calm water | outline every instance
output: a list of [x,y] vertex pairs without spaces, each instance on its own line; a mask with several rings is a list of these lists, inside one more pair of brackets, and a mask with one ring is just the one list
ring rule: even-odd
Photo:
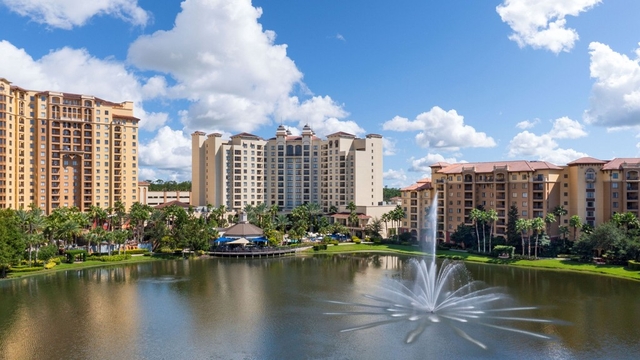
[[489,345],[489,350],[482,350],[447,332],[427,330],[414,344],[404,345],[405,334],[411,329],[405,322],[341,334],[340,330],[375,320],[366,316],[327,316],[322,313],[346,310],[325,300],[367,302],[361,294],[375,294],[384,278],[399,278],[408,272],[407,259],[393,256],[336,256],[331,257],[295,257],[261,260],[206,259],[145,263],[126,266],[55,273],[48,275],[0,282],[0,359],[309,359],[494,358],[609,359],[637,358],[640,350],[640,283],[592,275],[466,264],[472,276],[493,286],[503,286],[518,304],[525,306],[537,305],[541,308],[530,315],[567,321],[572,325],[526,324],[524,329],[554,335],[556,341],[544,341],[521,335],[486,329],[479,337]]

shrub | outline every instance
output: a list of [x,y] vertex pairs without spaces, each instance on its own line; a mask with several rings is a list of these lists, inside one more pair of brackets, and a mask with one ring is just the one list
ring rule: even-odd
[[133,255],[138,254],[145,254],[149,252],[147,249],[128,249],[130,250],[125,250],[124,254],[129,254]]
[[375,245],[378,245],[382,243],[382,239],[378,237],[374,237],[372,240]]
[[103,262],[109,262],[122,261],[127,260],[131,258],[131,254],[120,254],[122,255],[101,256],[97,259]]
[[640,270],[640,262],[633,260],[629,260],[627,266],[629,270]]
[[515,249],[513,246],[503,245],[495,245],[491,252],[491,256],[496,257],[498,257],[505,254],[508,255],[509,258],[513,258]]
[[161,254],[174,254],[174,250],[168,247],[162,247],[158,252]]
[[45,261],[47,261],[53,257],[58,254],[58,250],[57,246],[53,245],[48,245],[50,246],[45,246],[41,247],[38,253],[38,260]]
[[361,243],[361,239],[357,238],[352,241],[356,244],[360,244]]
[[332,239],[329,243],[334,245],[338,245],[339,243],[339,241],[334,239]]
[[9,271],[12,273],[25,273],[37,271],[42,270],[42,267],[14,267],[9,269]]
[[82,261],[86,261],[87,260],[87,256],[88,254],[86,250],[69,250],[65,252],[67,259],[68,264],[69,263],[74,263],[74,262],[78,256],[82,256]]
[[57,265],[55,261],[51,261],[47,263],[44,266],[45,269],[50,269],[56,266]]
[[360,239],[356,236],[355,235],[351,237],[351,239],[353,242],[360,241]]

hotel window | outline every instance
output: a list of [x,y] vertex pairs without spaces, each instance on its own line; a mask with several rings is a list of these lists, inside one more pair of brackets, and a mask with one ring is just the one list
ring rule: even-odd
[[617,189],[619,185],[617,182],[613,182],[615,183],[612,183],[612,187],[613,189]]
[[618,202],[613,202],[613,208],[618,208]]
[[[586,194],[586,198],[590,199],[591,198],[595,198],[595,193],[593,192],[587,192]],[[618,193],[613,193],[616,194]]]
[[523,191],[522,196],[523,198],[527,198],[528,197],[528,193],[524,192]]
[[613,192],[612,195],[613,198],[618,198],[618,192]]
[[528,214],[527,210],[522,210],[522,216],[528,216]]
[[613,173],[612,176],[613,179],[618,179],[618,173]]

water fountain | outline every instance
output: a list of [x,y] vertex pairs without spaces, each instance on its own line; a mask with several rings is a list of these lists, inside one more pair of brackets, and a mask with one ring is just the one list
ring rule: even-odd
[[[364,294],[365,298],[369,299],[370,303],[354,303],[335,301],[329,301],[335,304],[355,307],[361,310],[325,313],[329,315],[360,315],[380,317],[378,320],[342,330],[342,332],[356,331],[398,322],[407,322],[413,328],[406,334],[405,343],[413,343],[428,327],[439,326],[446,326],[454,331],[458,336],[483,349],[487,349],[487,345],[479,339],[471,335],[468,330],[480,328],[488,328],[520,334],[546,340],[553,338],[550,336],[518,328],[517,323],[560,323],[557,321],[519,316],[514,314],[535,310],[536,307],[514,306],[511,298],[502,288],[490,287],[479,281],[473,281],[463,263],[445,260],[438,268],[436,261],[436,207],[432,205],[427,217],[427,235],[422,244],[424,251],[428,254],[425,259],[411,261],[414,274],[412,281],[389,280],[381,286],[381,295]],[[433,199],[433,204],[437,203],[437,199]]]

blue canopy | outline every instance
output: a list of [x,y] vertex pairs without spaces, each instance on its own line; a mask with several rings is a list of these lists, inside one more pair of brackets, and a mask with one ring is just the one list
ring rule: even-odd
[[264,237],[260,237],[256,238],[253,238],[247,239],[255,243],[262,243],[262,242],[266,243],[268,240]]
[[217,239],[213,242],[220,243],[224,243],[234,240],[233,238],[221,237]]

